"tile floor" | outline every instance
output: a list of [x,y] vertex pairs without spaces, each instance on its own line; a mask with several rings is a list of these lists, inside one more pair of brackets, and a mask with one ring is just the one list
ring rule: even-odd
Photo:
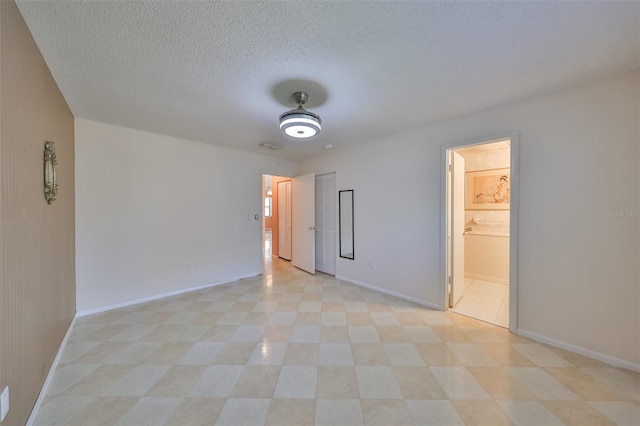
[[34,424],[41,425],[61,424],[80,425],[118,424],[127,425],[165,424],[178,425],[307,425],[480,425],[522,424],[527,425],[640,425],[640,374],[612,366],[510,334],[508,330],[450,312],[435,311],[319,274],[312,276],[294,268],[287,262],[276,258],[266,264],[263,276],[77,319]]
[[507,328],[509,319],[509,290],[508,285],[475,279],[465,278],[465,290],[462,297],[458,302],[451,310],[458,313]]

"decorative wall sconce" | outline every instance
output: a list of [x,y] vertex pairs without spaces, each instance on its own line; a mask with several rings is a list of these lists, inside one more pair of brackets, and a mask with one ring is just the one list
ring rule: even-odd
[[58,187],[56,175],[56,168],[57,160],[55,151],[53,146],[54,142],[46,141],[44,151],[44,196],[48,204],[51,204],[57,198]]

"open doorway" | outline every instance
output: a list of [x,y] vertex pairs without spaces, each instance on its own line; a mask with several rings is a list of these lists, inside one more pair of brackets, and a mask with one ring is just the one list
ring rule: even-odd
[[291,261],[293,265],[310,273],[321,272],[331,275],[335,275],[337,235],[337,197],[335,172],[323,174],[310,174],[293,178],[269,175],[262,175],[262,194],[264,204],[262,249],[263,257],[263,271],[273,257]]
[[516,246],[511,244],[512,217],[515,217],[512,207],[514,198],[512,137],[452,147],[447,147],[445,154],[446,168],[446,212],[447,252],[446,308],[454,312],[515,330],[515,299],[515,282],[511,282],[512,272],[511,252]]
[[281,176],[263,175],[262,195],[264,211],[263,214],[263,236],[262,240],[263,256],[263,262],[270,263],[273,256],[282,258],[286,260],[291,260],[291,178]]

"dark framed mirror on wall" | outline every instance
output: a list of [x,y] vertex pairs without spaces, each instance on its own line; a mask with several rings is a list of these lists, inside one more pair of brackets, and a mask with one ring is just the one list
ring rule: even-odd
[[339,257],[354,260],[354,190],[339,190]]

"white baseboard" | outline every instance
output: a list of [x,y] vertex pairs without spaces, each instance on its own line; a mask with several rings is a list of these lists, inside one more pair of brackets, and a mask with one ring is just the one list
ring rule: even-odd
[[550,338],[522,329],[517,329],[516,334],[529,338],[538,342],[547,344],[569,351],[591,358],[601,361],[616,367],[620,367],[635,371],[640,372],[640,364],[638,364],[607,355],[578,346]]
[[73,319],[72,319],[59,347],[57,353],[49,370],[37,399],[27,420],[26,426],[32,426],[44,398],[45,398],[47,391],[60,360],[62,354],[75,323],[77,315],[74,315]]
[[495,277],[487,276],[479,274],[469,273],[465,272],[465,278],[474,279],[495,283],[506,285],[509,285],[509,280]]
[[155,300],[173,296],[185,293],[222,285],[248,278],[257,277],[256,273],[251,275],[241,276],[229,279],[224,281],[200,285],[177,290],[137,299],[130,300],[118,303],[76,312],[76,317],[81,317],[94,314],[143,303]]
[[440,306],[433,303],[397,292],[368,284],[348,278],[341,276],[336,275],[336,279],[338,279],[358,286],[367,288],[381,293],[390,295],[404,300],[424,306],[432,309],[439,310],[445,310]]

